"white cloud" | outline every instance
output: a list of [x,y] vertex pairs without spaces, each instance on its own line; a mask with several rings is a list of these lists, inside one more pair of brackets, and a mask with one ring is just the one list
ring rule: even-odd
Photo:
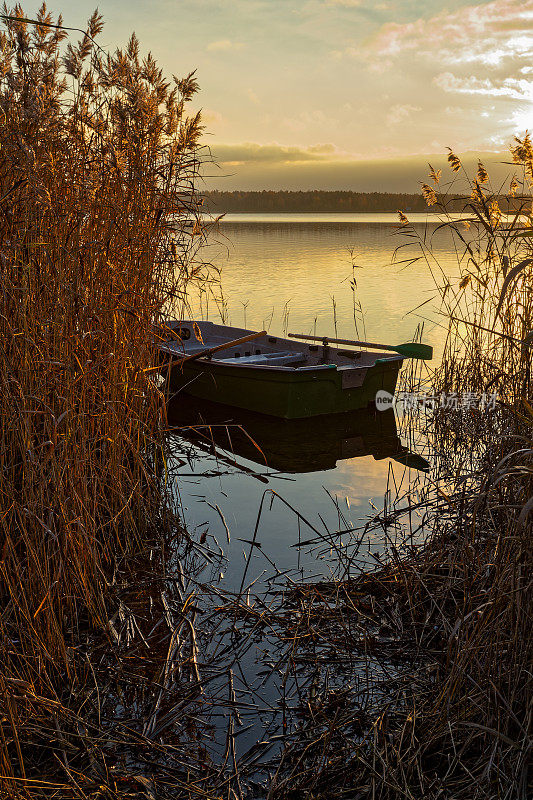
[[397,125],[407,120],[413,112],[418,112],[422,110],[420,107],[407,104],[397,104],[392,106],[386,117],[386,121],[388,125]]
[[484,64],[495,65],[507,58],[514,57],[530,59],[533,42],[533,0],[493,0],[492,2],[466,6],[454,12],[443,11],[433,17],[403,24],[387,23],[381,28],[370,43],[370,49],[380,56],[392,56],[414,50],[417,54],[437,56],[442,62],[443,58],[451,63],[459,61],[468,63],[476,60]]
[[507,78],[500,81],[494,81],[489,78],[482,79],[473,76],[464,78],[456,76],[449,72],[439,74],[434,79],[434,83],[445,91],[463,94],[473,94],[512,98],[518,100],[533,101],[533,83],[523,79]]
[[382,72],[395,67],[398,60],[408,57],[431,64],[486,68],[492,70],[499,69],[516,74],[524,69],[528,71],[533,51],[533,0],[492,0],[492,2],[466,6],[452,12],[443,11],[429,18],[421,17],[412,22],[405,23],[387,22],[362,46],[349,45],[342,50],[332,51],[334,58],[349,57],[364,63],[370,71]]
[[[465,138],[463,144],[468,147],[477,142],[496,143],[489,132],[491,124],[497,124],[499,137],[512,135],[517,127],[521,130],[533,127],[533,0],[493,0],[465,6],[453,11],[444,10],[431,17],[422,17],[407,23],[387,22],[362,45],[345,47],[341,56],[356,61],[367,70],[369,82],[373,73],[390,75],[393,82],[399,75],[410,90],[399,94],[386,119],[389,125],[406,120],[408,107],[414,97],[424,108],[424,118],[434,114],[439,98],[438,92],[429,93],[426,87],[432,86],[449,95],[455,95],[458,106],[462,105],[465,120],[475,107],[480,120],[482,110],[486,112],[483,136]],[[498,104],[489,108],[483,101],[491,97]],[[413,94],[412,85],[418,86],[417,94]],[[456,123],[460,129],[459,114]]]
[[443,111],[444,114],[449,115],[460,115],[460,116],[464,115],[464,109],[462,106],[456,105],[454,106],[446,106]]
[[243,48],[244,44],[240,42],[235,42],[231,40],[227,39],[222,39],[208,43],[206,49],[209,51],[224,51],[239,50]]

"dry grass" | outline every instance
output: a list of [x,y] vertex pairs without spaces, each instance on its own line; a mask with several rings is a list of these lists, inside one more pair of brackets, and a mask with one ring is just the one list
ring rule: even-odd
[[[246,765],[236,761],[232,716],[222,765],[212,764],[205,749],[208,734],[199,712],[209,701],[209,683],[229,674],[228,706],[237,717],[231,670],[243,646],[223,650],[203,677],[195,629],[197,583],[179,562],[189,545],[174,516],[164,471],[163,406],[152,376],[153,329],[173,303],[182,312],[190,286],[210,280],[195,258],[201,227],[182,224],[200,212],[197,194],[199,117],[186,118],[185,107],[197,88],[193,75],[168,85],[151,57],[142,60],[134,36],[125,51],[107,57],[94,42],[102,25],[96,13],[79,43],[64,49],[65,30],[55,27],[43,6],[37,26],[12,19],[25,16],[19,7],[8,12],[2,37],[0,172],[1,389],[0,504],[2,531],[0,566],[0,796],[12,798],[240,797],[258,769],[254,754]],[[492,416],[471,409],[433,416],[441,469],[430,491],[415,502],[409,494],[374,521],[385,531],[403,532],[409,544],[426,531],[430,535],[423,549],[393,550],[391,562],[371,576],[353,573],[348,580],[285,592],[278,607],[253,607],[240,596],[210,608],[214,623],[255,635],[263,624],[282,644],[283,692],[293,669],[301,718],[287,745],[271,764],[268,798],[326,797],[524,800],[531,796],[532,694],[532,485],[530,332],[533,328],[531,190],[533,151],[527,137],[512,149],[519,173],[509,188],[510,223],[503,218],[483,167],[470,185],[469,226],[450,220],[464,272],[458,285],[443,284],[443,311],[450,330],[442,365],[435,377],[435,392],[498,392],[501,401]],[[330,664],[353,660],[366,677],[355,694],[329,685]],[[447,208],[440,175],[433,172],[423,195]],[[301,663],[311,664],[312,681],[299,684]],[[428,262],[432,256],[425,239],[417,245]],[[462,172],[460,160],[449,154],[453,174]],[[317,666],[327,664],[324,684]]]
[[[0,614],[0,791],[3,796],[104,796],[113,779],[103,754],[103,688],[108,677],[91,659],[104,642],[117,671],[129,616],[121,611],[137,567],[156,590],[156,603],[147,588],[144,627],[155,617],[173,622],[160,597],[166,569],[161,548],[170,532],[180,533],[164,484],[153,471],[163,444],[162,400],[147,371],[153,364],[153,328],[170,304],[184,304],[188,285],[204,275],[193,259],[200,230],[184,223],[198,218],[200,202],[194,189],[199,165],[200,116],[186,117],[186,105],[198,88],[193,75],[168,83],[150,55],[142,59],[134,35],[125,50],[107,56],[95,42],[103,23],[96,11],[79,43],[65,45],[65,33],[42,6],[35,25],[23,21],[23,8],[3,9],[5,26],[0,36],[0,333],[3,353],[0,362],[0,517],[1,521]],[[152,679],[157,679],[161,647],[156,648]]]
[[[528,136],[511,148],[517,171],[509,189],[507,208],[499,209],[483,164],[472,182],[467,222],[448,218],[439,175],[433,174],[434,186],[423,189],[429,203],[439,197],[440,208],[456,242],[463,274],[455,286],[442,276],[443,319],[449,327],[444,357],[433,379],[433,395],[499,394],[495,412],[481,411],[476,402],[452,412],[437,408],[429,418],[438,463],[434,481],[420,498],[409,491],[386,513],[376,515],[375,525],[403,547],[390,546],[390,562],[370,576],[355,570],[349,580],[304,587],[291,593],[292,616],[269,621],[281,626],[280,639],[293,641],[292,650],[315,665],[335,657],[347,668],[359,657],[376,676],[364,694],[331,692],[326,683],[303,699],[304,729],[285,753],[270,798],[335,796],[380,799],[526,800],[532,796],[533,697],[531,667],[533,663],[533,544],[532,534],[533,480],[531,361],[533,242],[531,199],[533,150]],[[420,256],[432,262],[431,242],[408,227]],[[411,550],[409,542],[423,534],[427,537],[424,548]],[[460,160],[450,153],[452,172],[462,171]],[[378,681],[380,664],[391,676]]]
[[527,136],[510,149],[518,173],[511,181],[507,197],[498,202],[482,163],[472,184],[468,224],[450,223],[463,253],[463,275],[457,287],[448,287],[443,299],[450,330],[443,359],[435,381],[435,391],[449,394],[498,393],[497,410],[491,414],[474,408],[451,415],[439,410],[436,415],[436,436],[442,455],[442,467],[453,511],[452,528],[445,531],[437,551],[437,565],[444,563],[445,580],[436,581],[436,591],[455,601],[445,613],[443,656],[438,689],[428,708],[428,718],[424,721],[421,754],[428,750],[441,768],[439,778],[446,787],[445,775],[456,796],[526,798],[532,793],[532,776],[529,767],[533,737],[533,698],[532,687],[533,641],[530,634],[533,621],[533,550],[530,511],[533,492],[531,434],[533,424],[530,333],[533,327],[533,224],[532,209],[533,148]]

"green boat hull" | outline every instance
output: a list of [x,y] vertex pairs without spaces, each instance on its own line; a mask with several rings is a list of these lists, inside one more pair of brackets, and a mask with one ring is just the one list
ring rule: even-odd
[[394,395],[399,369],[403,360],[396,359],[377,361],[367,369],[361,385],[349,387],[342,371],[332,364],[312,369],[254,369],[246,366],[222,364],[204,359],[172,366],[169,377],[169,388],[172,393],[182,391],[205,400],[221,403],[243,409],[286,419],[297,419],[348,412],[373,406],[378,391],[383,390]]

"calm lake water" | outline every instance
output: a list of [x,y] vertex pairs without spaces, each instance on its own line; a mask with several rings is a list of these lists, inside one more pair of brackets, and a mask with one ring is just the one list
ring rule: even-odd
[[[180,510],[189,531],[206,551],[210,564],[200,579],[213,587],[213,601],[201,619],[217,619],[224,626],[219,597],[241,592],[261,609],[277,600],[273,590],[304,579],[342,575],[347,559],[355,557],[350,569],[372,565],[391,544],[379,524],[363,530],[396,497],[415,490],[426,474],[409,466],[424,451],[421,443],[407,443],[392,412],[348,414],[348,419],[321,418],[290,423],[178,399],[169,410],[170,422],[182,427],[173,434],[174,456],[169,468],[179,490]],[[419,247],[401,247],[412,240],[398,234],[396,215],[230,215],[206,255],[222,271],[223,305],[204,297],[196,312],[219,322],[221,311],[227,323],[254,329],[268,328],[273,334],[314,332],[395,344],[410,340],[417,326],[424,323],[423,340],[433,345],[438,359],[444,335],[435,310],[436,284],[459,270],[449,234],[419,225],[418,234],[432,238],[435,260],[407,261],[422,254]],[[234,678],[237,701],[241,704],[237,756],[246,759],[257,743],[274,735],[271,753],[281,746],[286,707],[297,706],[302,687],[313,681],[312,672],[287,681],[274,671],[269,678],[264,675],[279,659],[279,642],[266,631],[249,640],[239,656]],[[212,723],[216,732],[211,748],[216,757],[221,758],[226,746],[226,731],[232,717],[225,677],[211,684]],[[231,626],[216,645],[207,633],[204,660],[220,670],[221,658],[231,658],[242,639],[232,639]],[[328,671],[327,682],[345,688],[365,680],[367,664],[356,658],[336,676]],[[289,717],[288,732],[298,729],[298,717]],[[201,421],[212,427],[185,428]],[[375,679],[379,678],[379,664],[371,667]]]
[[[180,436],[175,436],[176,460],[183,515],[190,530],[207,534],[207,543],[223,550],[228,562],[221,568],[226,586],[238,586],[249,556],[251,539],[259,517],[257,536],[262,547],[254,547],[245,583],[272,572],[272,562],[278,569],[304,575],[328,575],[331,569],[331,547],[298,547],[298,542],[316,535],[294,511],[298,510],[313,527],[327,535],[361,525],[383,507],[384,495],[390,485],[405,488],[421,474],[395,461],[400,445],[393,421],[364,417],[336,425],[323,420],[313,420],[301,430],[282,422],[266,425],[230,409],[220,412],[203,410],[204,422],[216,424],[213,444],[207,429],[191,444]],[[222,313],[228,323],[257,330],[266,327],[275,335],[287,332],[329,334],[394,344],[411,340],[417,325],[424,324],[423,340],[433,345],[437,359],[442,349],[443,330],[438,321],[435,282],[457,274],[458,267],[449,232],[437,230],[431,215],[412,215],[418,235],[432,240],[434,259],[423,258],[421,249],[399,229],[396,214],[288,215],[228,215],[208,251],[208,258],[221,270],[224,305],[202,298],[201,314],[218,322]],[[224,423],[243,426],[261,449],[254,448],[231,428],[226,431]],[[382,550],[385,544],[373,534],[366,545],[368,553]]]
[[[218,241],[209,248],[209,257],[216,266],[222,269],[222,284],[228,323],[258,329],[265,327],[275,333],[292,332],[334,335],[336,329],[340,337],[360,338],[387,343],[410,341],[418,323],[425,323],[424,340],[440,349],[442,333],[433,310],[437,296],[436,283],[443,284],[442,269],[447,277],[458,273],[450,232],[438,229],[433,215],[412,215],[417,234],[432,242],[434,258],[426,260],[419,245],[400,228],[395,214],[228,215],[221,226]],[[221,316],[210,298],[203,306],[204,314],[213,320]],[[415,257],[419,260],[412,264],[407,262]],[[425,227],[427,217],[432,223]]]

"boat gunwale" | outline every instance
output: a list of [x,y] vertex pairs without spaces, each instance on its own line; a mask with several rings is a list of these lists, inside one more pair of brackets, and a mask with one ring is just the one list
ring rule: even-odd
[[[328,343],[328,349],[336,359],[340,359],[340,363],[332,360],[325,363],[317,362],[296,367],[292,366],[245,363],[231,363],[231,359],[223,357],[208,357],[198,356],[198,347],[192,348],[188,339],[178,339],[159,342],[159,351],[169,356],[175,354],[177,363],[193,355],[195,361],[212,364],[224,360],[224,366],[236,366],[259,369],[291,370],[289,371],[316,369],[320,367],[334,367],[338,369],[345,368],[350,370],[359,369],[372,369],[379,360],[404,360],[401,355],[394,355],[389,351],[379,351],[374,353],[362,347],[349,352],[343,347],[337,347]],[[230,330],[234,336],[244,336],[259,333],[250,329],[221,324],[208,320],[171,320],[167,324],[170,329],[175,330],[183,327],[189,330],[194,337],[196,345],[205,345],[206,350],[232,341],[227,338]],[[314,354],[321,345],[304,342],[294,338],[289,339],[279,335],[267,332],[255,341],[264,347],[262,340],[267,339],[266,347],[273,344],[284,347],[290,352],[304,354],[314,360]],[[346,352],[357,353],[363,362],[355,364],[351,355]],[[198,340],[197,329],[202,338]],[[178,349],[180,342],[183,349]],[[205,332],[201,328],[208,328]]]
[[[240,352],[231,358],[221,358],[210,352],[210,344],[227,341],[226,337],[207,337],[202,329],[198,336],[193,328],[194,338],[186,347],[188,336],[177,342],[167,341],[159,343],[162,370],[167,374],[170,390],[176,392],[183,391],[201,399],[214,400],[232,406],[278,418],[293,419],[309,418],[353,411],[374,404],[376,393],[382,389],[394,394],[398,373],[404,360],[403,356],[389,352],[358,352],[354,360],[336,351],[341,348],[332,347],[315,355],[319,348],[313,347],[312,364],[301,359],[302,366],[266,363],[251,363],[240,358],[249,354]],[[308,345],[286,340],[265,335],[276,347],[307,354]],[[243,337],[253,332],[243,329],[232,329],[231,334]],[[182,321],[181,325],[192,328],[192,324]],[[262,338],[257,338],[257,345],[262,346]],[[267,352],[273,351],[267,344]]]
[[[391,356],[387,353],[378,353],[374,362],[368,365],[337,364],[333,363],[309,365],[298,367],[278,365],[240,363],[231,363],[227,360],[225,361],[203,357],[188,361],[186,356],[182,359],[178,358],[170,360],[170,366],[174,368],[186,368],[195,364],[211,368],[215,367],[221,369],[225,368],[234,369],[244,369],[248,371],[261,371],[292,374],[300,374],[313,372],[338,371],[368,371],[384,363],[403,362],[403,356]],[[160,347],[161,352],[171,356],[171,352]]]

